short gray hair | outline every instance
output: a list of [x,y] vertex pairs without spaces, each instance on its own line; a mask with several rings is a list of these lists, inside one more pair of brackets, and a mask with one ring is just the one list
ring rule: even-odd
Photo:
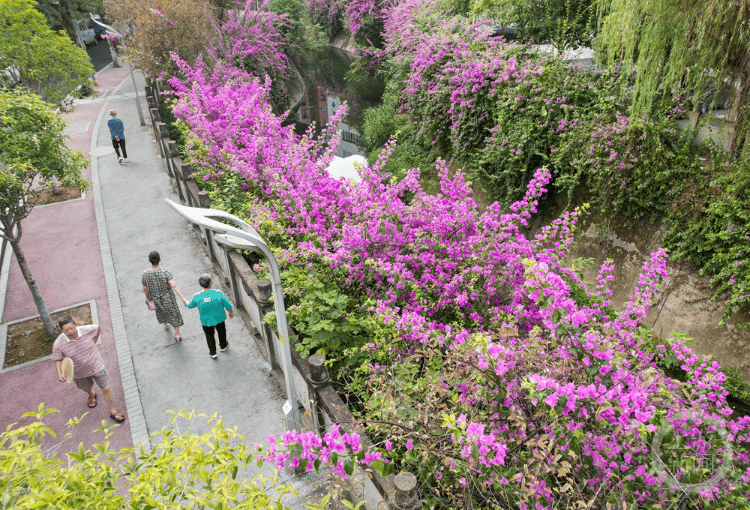
[[206,289],[210,286],[212,279],[210,275],[208,274],[203,274],[199,279],[199,284],[202,288]]
[[71,317],[73,316],[68,315],[60,319],[58,322],[59,327],[61,328],[65,325],[71,323],[75,325],[75,320]]

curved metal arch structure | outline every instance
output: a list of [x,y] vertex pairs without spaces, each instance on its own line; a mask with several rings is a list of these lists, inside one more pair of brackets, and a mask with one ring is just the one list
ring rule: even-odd
[[[234,248],[247,249],[261,253],[267,260],[271,270],[274,305],[278,329],[277,333],[283,345],[284,375],[288,402],[291,408],[287,414],[287,429],[302,431],[293,372],[290,343],[286,337],[288,330],[284,305],[282,284],[277,260],[261,235],[247,223],[232,214],[219,210],[182,206],[165,197],[165,202],[179,214],[190,222],[197,224],[217,234],[215,238],[217,243]],[[228,220],[236,224],[239,228],[216,221],[216,219]]]

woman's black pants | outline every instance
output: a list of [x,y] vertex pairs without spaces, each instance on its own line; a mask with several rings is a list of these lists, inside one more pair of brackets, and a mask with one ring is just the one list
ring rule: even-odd
[[226,335],[225,322],[223,321],[213,326],[202,326],[206,337],[210,355],[216,355],[216,346],[214,330],[218,331],[220,349],[223,349],[227,347],[228,343],[226,339]]

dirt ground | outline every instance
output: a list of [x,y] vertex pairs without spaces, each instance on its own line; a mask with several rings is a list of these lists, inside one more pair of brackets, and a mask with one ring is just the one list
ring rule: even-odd
[[[47,339],[41,320],[39,317],[10,325],[8,329],[5,357],[3,368],[7,368],[50,355],[55,338]],[[61,318],[71,314],[77,324],[92,324],[91,306],[87,304],[57,312],[51,314],[52,318],[55,323]]]
[[38,200],[35,202],[35,206],[52,204],[82,197],[80,190],[76,187],[60,187],[60,194],[54,194],[52,188],[47,188],[40,191]]

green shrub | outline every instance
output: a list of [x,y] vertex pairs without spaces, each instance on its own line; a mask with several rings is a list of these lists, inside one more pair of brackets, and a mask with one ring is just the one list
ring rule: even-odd
[[[171,427],[152,434],[154,447],[149,454],[137,446],[112,451],[109,438],[114,427],[103,421],[102,427],[94,431],[103,433],[103,441],[90,450],[80,445],[77,451],[68,453],[66,460],[42,450],[42,439],[55,434],[43,421],[45,416],[56,411],[40,404],[38,412],[25,413],[23,417],[30,417],[35,420],[23,426],[10,427],[0,435],[0,489],[4,508],[106,509],[119,510],[125,508],[151,509],[156,508],[239,508],[250,509],[285,508],[280,501],[285,494],[295,494],[294,489],[286,484],[275,485],[275,479],[258,475],[250,480],[237,477],[238,470],[255,466],[255,451],[249,449],[235,428],[225,428],[224,423],[213,416],[200,415],[213,425],[210,432],[200,435],[188,430],[197,416],[193,413],[173,412],[172,427],[178,418],[186,420],[188,431],[180,433]],[[81,418],[69,420],[68,425],[71,429],[80,424]]]
[[554,156],[557,175],[554,182],[556,187],[567,192],[570,201],[575,193],[585,189],[599,209],[612,215],[623,215],[632,223],[641,219],[647,219],[652,222],[666,218],[671,212],[673,203],[682,193],[683,185],[703,171],[696,162],[695,149],[686,134],[678,130],[670,118],[659,122],[647,122],[617,115],[613,123],[603,119],[603,115],[577,126],[565,134],[563,141]]
[[[392,335],[392,328],[384,324],[381,317],[369,311],[376,304],[355,288],[340,289],[336,284],[344,279],[336,277],[321,267],[300,267],[290,264],[280,271],[284,285],[287,322],[296,330],[297,334],[295,347],[303,358],[316,353],[323,353],[331,362],[334,375],[343,367],[356,368],[369,359],[370,355],[365,351],[366,344],[374,339]],[[277,328],[275,313],[271,313],[265,318],[273,328]],[[259,268],[261,277],[266,275],[262,264]]]
[[387,99],[379,106],[365,110],[365,120],[363,141],[368,157],[368,162],[372,165],[377,160],[385,145],[391,138],[395,137],[397,142],[391,155],[388,159],[384,170],[394,176],[398,180],[402,179],[407,171],[413,168],[420,168],[424,176],[428,176],[434,173],[434,158],[430,158],[429,151],[420,144],[416,136],[416,128],[404,115],[398,115],[392,101]]
[[[716,148],[708,161],[709,165],[703,178],[692,183],[686,193],[676,201],[668,221],[669,229],[665,237],[665,246],[671,250],[675,259],[687,260],[701,266],[701,273],[710,276],[716,298],[726,299],[727,308],[722,319],[723,324],[734,314],[750,305],[750,177],[741,161],[729,159]],[[739,325],[747,327],[750,323],[744,323]]]

